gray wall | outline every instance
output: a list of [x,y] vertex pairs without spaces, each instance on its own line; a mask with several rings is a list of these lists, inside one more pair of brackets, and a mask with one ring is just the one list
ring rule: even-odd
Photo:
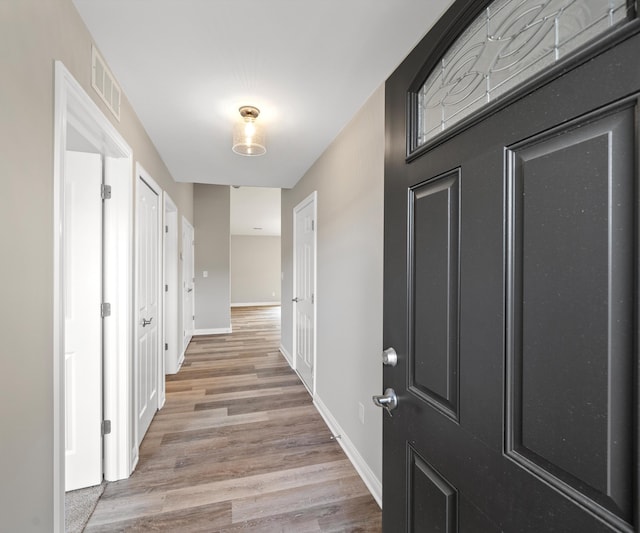
[[4,252],[0,267],[0,326],[2,371],[0,375],[0,418],[2,425],[0,443],[0,529],[11,533],[51,532],[53,521],[53,170],[54,60],[61,60],[132,147],[134,160],[139,161],[158,183],[169,192],[179,208],[180,214],[193,220],[193,186],[175,183],[126,99],[122,101],[121,122],[115,121],[90,86],[91,38],[70,0],[0,0],[0,103],[0,240]]
[[[371,403],[371,395],[381,393],[382,381],[381,353],[382,349],[383,235],[384,99],[384,87],[381,86],[293,189],[282,191],[282,269],[284,276],[282,287],[282,347],[293,356],[292,337],[292,263],[293,251],[292,234],[293,208],[314,190],[318,192],[317,249],[317,395],[328,408],[378,479],[382,480],[382,412]],[[358,419],[358,402],[365,406],[364,425]]]
[[[195,266],[195,330],[225,329],[230,327],[230,286],[229,263],[230,239],[230,190],[228,186],[195,184],[194,189]],[[208,271],[208,278],[203,278],[203,271]]]
[[281,249],[279,236],[261,236],[231,235],[230,267],[231,279],[231,303],[236,304],[280,302],[281,288]]

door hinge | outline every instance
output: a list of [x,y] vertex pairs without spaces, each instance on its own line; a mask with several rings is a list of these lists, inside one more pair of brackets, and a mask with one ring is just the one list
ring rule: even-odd
[[168,292],[168,284],[165,284],[165,292]]
[[165,225],[165,233],[168,233],[169,231],[168,225]]
[[311,297],[311,303],[314,304],[314,294],[312,294]]
[[111,185],[103,184],[101,184],[101,198],[102,200],[111,199],[112,191],[112,189]]
[[102,303],[100,310],[102,319],[111,315],[111,304],[109,303]]
[[102,436],[107,435],[111,433],[111,420],[104,420],[102,421],[101,430]]
[[165,343],[164,347],[165,351],[168,350],[168,343]]
[[315,231],[315,222],[313,219],[311,222],[311,227],[312,225],[311,230],[314,231]]

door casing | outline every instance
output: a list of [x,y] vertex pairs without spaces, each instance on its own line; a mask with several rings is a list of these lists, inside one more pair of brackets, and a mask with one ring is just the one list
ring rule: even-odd
[[64,396],[64,317],[63,298],[65,287],[63,276],[63,258],[64,242],[60,230],[64,215],[64,155],[67,148],[67,124],[73,124],[75,130],[105,158],[105,183],[112,186],[112,198],[104,205],[104,297],[111,305],[111,317],[103,322],[104,386],[104,416],[112,422],[111,433],[104,438],[104,477],[111,481],[127,478],[131,471],[131,459],[129,454],[131,405],[130,373],[129,362],[131,358],[132,260],[131,247],[132,213],[131,199],[132,167],[132,150],[121,136],[63,64],[58,60],[55,65],[53,196],[54,200],[53,231],[53,402],[53,482],[54,533],[64,533]]
[[180,353],[179,346],[178,323],[179,310],[178,301],[178,213],[176,205],[165,190],[164,195],[164,214],[163,279],[163,303],[164,319],[163,323],[164,361],[164,374],[175,374],[179,369],[178,358]]

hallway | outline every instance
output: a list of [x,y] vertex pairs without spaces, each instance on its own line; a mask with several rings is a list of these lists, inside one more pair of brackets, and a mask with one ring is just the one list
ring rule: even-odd
[[165,407],[157,413],[141,446],[139,464],[130,479],[108,485],[85,531],[89,533],[130,531],[231,532],[310,532],[314,531],[377,532],[381,531],[381,511],[312,404],[309,394],[278,350],[280,339],[280,307],[232,308],[232,334],[195,337],[188,348],[184,364],[178,374],[167,377]]

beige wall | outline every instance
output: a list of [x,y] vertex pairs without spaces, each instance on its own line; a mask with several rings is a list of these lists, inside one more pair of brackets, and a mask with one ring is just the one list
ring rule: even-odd
[[[318,194],[317,241],[317,394],[378,480],[382,480],[382,412],[371,403],[371,395],[382,393],[382,348],[383,235],[384,119],[384,87],[380,87],[294,188],[282,192],[282,345],[292,355],[292,265],[293,249],[292,234],[293,208],[316,189]],[[358,419],[358,402],[365,408],[364,425]]]
[[[230,284],[229,263],[230,241],[230,186],[198,184],[194,184],[195,266],[195,333],[198,334],[198,330],[214,330],[230,328]],[[208,273],[207,277],[202,276],[204,271]]]
[[231,304],[239,304],[280,302],[281,284],[280,254],[281,250],[279,236],[265,236],[231,235],[230,265],[231,285]]
[[[111,121],[112,117],[90,86],[91,38],[70,0],[0,0],[0,143],[0,241],[3,259],[0,263],[0,323],[2,372],[0,378],[0,527],[1,531],[27,533],[35,532],[50,533],[53,529],[53,211],[54,60],[61,60]],[[175,183],[126,99],[122,101],[121,122],[112,121],[133,150],[134,161],[139,161],[158,183],[169,192],[182,215],[193,221],[192,186]]]

